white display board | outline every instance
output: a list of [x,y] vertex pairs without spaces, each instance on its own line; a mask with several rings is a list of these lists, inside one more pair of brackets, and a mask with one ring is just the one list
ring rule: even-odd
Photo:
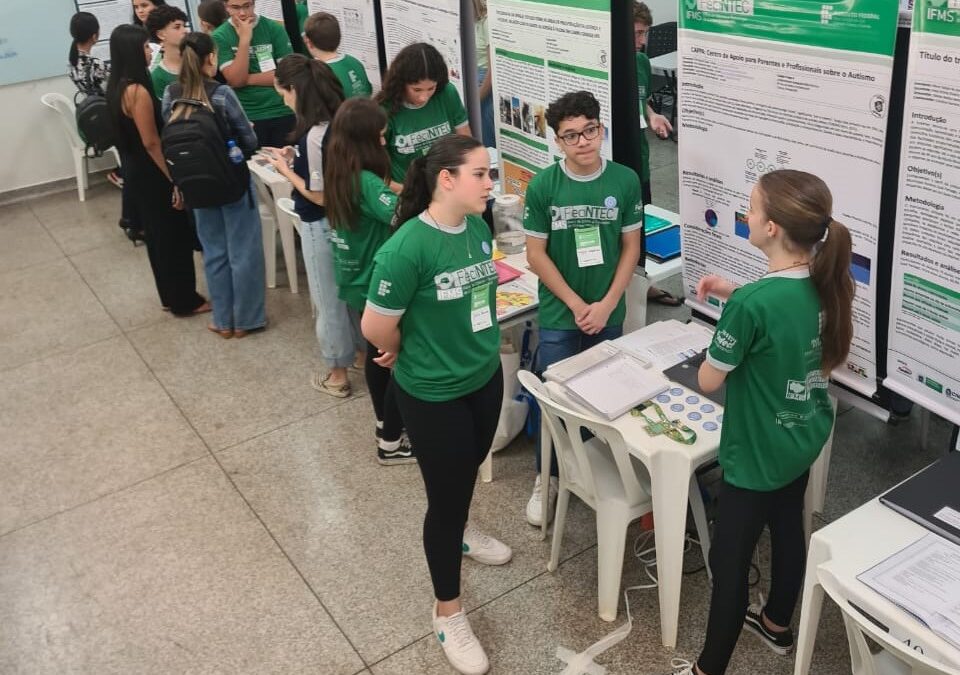
[[66,74],[68,70],[68,53],[71,40],[69,33],[70,18],[74,10],[73,3],[65,0],[0,0],[0,86]]
[[375,93],[381,86],[381,79],[374,0],[308,0],[308,7],[311,14],[322,11],[330,13],[338,19],[341,31],[341,43],[339,51],[357,58],[363,65]]
[[960,425],[960,131],[960,10],[927,0],[916,0],[907,74],[896,231],[892,274],[887,369],[884,385],[954,423]]
[[450,81],[458,89],[461,99],[465,101],[464,77],[473,78],[473,74],[464,74],[464,68],[460,33],[461,17],[460,0],[381,0],[381,11],[387,66],[402,48],[412,43],[425,42],[436,47],[447,63]]
[[[92,55],[105,61],[110,60],[109,45],[110,35],[117,26],[131,23],[133,18],[132,3],[128,0],[75,0],[76,10],[92,13],[97,17],[100,25],[100,38],[91,51]],[[179,7],[188,17],[189,21],[193,22],[195,18],[188,0],[167,0],[168,5]]]
[[610,0],[488,0],[488,21],[493,72],[493,95],[498,146],[501,162],[501,181],[504,193],[523,195],[531,178],[560,157],[553,130],[546,123],[545,112],[550,103],[564,94],[579,90],[591,91],[600,103],[601,116],[606,132],[601,152],[605,158],[612,159],[610,68],[611,40]]
[[728,5],[698,0],[696,9],[681,13],[678,57],[681,100],[679,138],[680,200],[685,290],[689,305],[706,314],[718,318],[723,304],[714,297],[707,304],[696,301],[696,284],[704,275],[719,274],[742,286],[767,273],[766,257],[748,242],[747,214],[751,190],[762,174],[783,167],[818,174],[830,188],[834,196],[833,217],[850,229],[854,243],[854,337],[848,362],[833,372],[834,379],[868,397],[876,391],[876,294],[881,182],[898,6],[886,0],[850,0],[844,4],[800,8],[769,0],[729,4],[737,11],[712,11]]

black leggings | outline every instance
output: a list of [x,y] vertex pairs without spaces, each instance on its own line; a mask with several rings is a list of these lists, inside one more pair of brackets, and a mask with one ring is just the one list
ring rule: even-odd
[[724,675],[740,633],[748,606],[748,579],[752,556],[764,526],[769,526],[772,552],[770,592],[763,612],[772,623],[782,626],[789,625],[803,582],[805,562],[805,537],[803,527],[803,505],[809,472],[805,473],[793,482],[775,491],[762,492],[738,488],[724,482],[719,499],[717,519],[710,555],[713,578],[713,587],[705,646],[697,662],[701,670],[708,675]]
[[396,398],[396,387],[393,383],[392,376],[392,370],[376,364],[373,359],[379,355],[378,349],[368,341],[366,347],[365,367],[364,374],[368,389],[378,422],[384,423],[379,437],[386,441],[397,441],[400,437],[403,427]]
[[463,532],[466,525],[478,470],[488,453],[496,431],[503,397],[503,370],[499,369],[481,389],[456,399],[442,402],[425,401],[412,396],[395,385],[398,403],[424,480],[428,501],[423,531],[424,547],[436,598],[441,601],[454,600],[460,596],[460,582]]

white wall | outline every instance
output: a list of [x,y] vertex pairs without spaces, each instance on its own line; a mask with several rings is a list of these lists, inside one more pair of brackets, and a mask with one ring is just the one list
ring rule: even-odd
[[678,18],[679,0],[643,0],[651,11],[655,24],[677,21]]
[[[0,129],[5,130],[2,145],[3,161],[0,161],[0,193],[75,176],[73,161],[66,137],[55,112],[40,103],[40,95],[49,92],[60,92],[72,100],[76,88],[68,78],[64,76],[9,85],[0,87]],[[111,162],[105,160],[91,163],[91,170],[110,166]]]

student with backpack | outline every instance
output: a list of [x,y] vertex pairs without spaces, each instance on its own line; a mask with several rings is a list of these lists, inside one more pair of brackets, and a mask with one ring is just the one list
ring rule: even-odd
[[230,18],[213,32],[213,38],[216,43],[220,70],[241,101],[246,115],[253,123],[259,141],[263,146],[276,147],[283,146],[297,121],[274,88],[276,69],[281,60],[293,52],[289,37],[284,27],[277,22],[256,15],[255,0],[225,0],[224,5]]
[[259,145],[234,91],[212,79],[217,72],[216,51],[212,38],[205,33],[192,32],[180,42],[181,64],[178,82],[166,88],[162,108],[167,123],[162,135],[166,156],[175,180],[182,190],[186,204],[192,206],[198,233],[203,249],[204,269],[213,309],[213,320],[208,329],[224,338],[243,338],[251,331],[265,328],[265,268],[260,217],[251,177],[245,163]]
[[427,509],[423,529],[424,546],[436,601],[432,611],[434,631],[450,664],[461,673],[482,674],[490,668],[486,653],[471,628],[461,602],[461,565],[464,555],[486,565],[504,565],[513,557],[510,547],[480,531],[467,520],[479,467],[489,452],[498,422],[503,397],[503,375],[499,358],[500,332],[496,317],[497,272],[492,260],[491,232],[481,217],[493,186],[489,173],[489,155],[480,142],[470,137],[449,135],[437,141],[428,152],[411,163],[397,213],[400,228],[376,254],[362,325],[364,336],[381,351],[375,362],[393,368],[398,403],[414,449],[427,494]]
[[[386,114],[374,101],[362,97],[347,100],[340,108],[329,130],[328,154],[339,159],[324,163],[325,202],[331,230],[335,276],[340,298],[347,304],[352,320],[358,324],[366,303],[374,256],[390,235],[397,199],[389,187],[390,162],[384,146],[383,131],[387,123]],[[384,465],[416,462],[407,438],[402,434],[403,426],[391,380],[391,370],[377,363],[378,349],[367,341],[364,374],[376,416],[377,459]]]
[[125,183],[144,229],[148,255],[162,306],[177,316],[186,316],[211,310],[208,302],[197,293],[193,253],[195,234],[184,210],[181,195],[172,182],[170,171],[163,155],[159,133],[162,123],[159,112],[159,103],[152,94],[147,62],[150,52],[147,33],[142,27],[122,25],[114,29],[110,39],[111,73],[107,88],[107,98],[110,114],[117,132],[117,146],[123,159]]
[[[836,417],[828,394],[829,374],[846,361],[853,335],[852,304],[856,287],[850,272],[852,252],[850,232],[832,217],[832,194],[820,178],[798,170],[778,170],[762,175],[751,193],[748,214],[749,242],[768,258],[768,273],[741,288],[715,275],[702,278],[696,290],[702,302],[711,296],[727,299],[705,362],[699,368],[700,389],[710,393],[726,383],[726,402],[718,458],[724,473],[710,555],[713,587],[704,647],[695,663],[685,662],[673,675],[724,675],[743,626],[777,653],[785,655],[794,647],[789,625],[803,581],[806,556],[802,509],[810,468],[830,434]],[[764,527],[769,527],[771,542],[771,586],[765,606],[749,605],[748,578],[754,549]]]
[[[78,12],[71,17],[70,30],[72,41],[68,56],[69,68],[68,73],[77,89],[76,97],[78,130],[86,142],[101,154],[113,144],[109,142],[113,135],[108,125],[102,125],[100,129],[95,129],[97,117],[108,122],[104,88],[109,76],[109,65],[91,54],[92,49],[99,39],[99,23],[95,15],[88,12]],[[123,180],[120,170],[109,172],[107,179],[116,186],[122,188]],[[90,109],[85,114],[83,109]]]
[[436,48],[426,43],[414,43],[402,49],[391,63],[376,101],[385,108],[389,119],[386,135],[387,148],[390,155],[392,180],[403,184],[408,166],[417,156],[424,156],[434,142],[444,135],[454,133],[471,136],[468,117],[458,92],[449,79],[449,70],[442,56]]
[[161,58],[151,70],[151,77],[154,93],[158,100],[162,100],[167,86],[177,81],[181,66],[180,44],[189,31],[188,26],[188,16],[178,7],[165,5],[157,8],[148,15],[145,26],[154,41],[161,45]]
[[[566,94],[550,104],[546,112],[547,121],[555,132],[557,147],[564,158],[535,176],[526,190],[524,224],[529,265],[539,278],[539,341],[535,369],[540,374],[550,365],[581,352],[605,340],[621,336],[625,314],[625,291],[639,262],[643,211],[639,178],[632,169],[603,158],[600,153],[605,131],[600,118],[600,105],[592,93],[581,91]],[[555,500],[557,479],[552,477],[548,486],[541,485],[540,452],[536,453],[537,472],[533,492],[525,510],[528,523],[538,526],[553,513],[542,514],[541,489],[548,489],[548,505]]]
[[334,15],[326,12],[319,12],[312,15],[306,20],[304,28],[304,42],[311,56],[324,62],[331,68],[341,83],[346,99],[356,96],[369,97],[372,93],[372,86],[362,63],[351,55],[338,53],[341,37],[340,24]]
[[330,68],[325,63],[294,53],[283,60],[276,70],[277,90],[287,106],[295,112],[297,125],[290,138],[296,138],[296,147],[264,148],[274,168],[292,183],[295,209],[302,223],[300,231],[302,250],[312,301],[317,311],[315,329],[327,373],[315,372],[311,378],[311,384],[316,390],[338,398],[347,398],[352,392],[347,370],[355,361],[363,345],[358,326],[351,321],[347,306],[338,296],[330,238],[330,229],[325,210],[325,194],[324,171],[328,127],[343,99],[342,87]]

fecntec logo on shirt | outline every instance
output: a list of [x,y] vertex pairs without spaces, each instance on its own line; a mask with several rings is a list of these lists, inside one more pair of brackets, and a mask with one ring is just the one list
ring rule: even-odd
[[453,271],[439,274],[434,277],[438,301],[461,299],[464,295],[464,289],[470,290],[474,284],[485,283],[492,277],[496,277],[497,273],[493,261],[488,260]]
[[550,206],[551,222],[551,229],[555,231],[581,227],[586,227],[619,221],[619,207],[615,205],[609,206],[577,205],[573,206]]
[[447,121],[440,124],[408,134],[395,136],[395,146],[399,154],[413,154],[425,143],[431,143],[436,140],[452,133],[452,128],[449,122]]
[[785,399],[804,402],[809,400],[812,389],[826,389],[828,386],[828,381],[819,370],[807,372],[805,381],[793,380],[787,380]]

